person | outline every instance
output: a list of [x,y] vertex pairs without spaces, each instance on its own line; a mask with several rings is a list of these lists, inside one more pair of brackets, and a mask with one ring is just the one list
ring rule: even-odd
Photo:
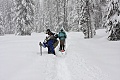
[[43,43],[44,44],[40,44],[44,47],[47,47],[48,49],[48,54],[54,54],[55,56],[55,50],[54,50],[58,44],[59,42],[55,36],[54,37],[54,33],[51,32],[50,29],[47,29],[46,32],[47,35],[48,33],[48,37],[46,37],[46,38]]
[[64,30],[62,29],[61,29],[58,35],[58,37],[60,41],[60,47],[59,51],[60,51],[64,52],[65,50],[65,41],[67,37],[67,36]]

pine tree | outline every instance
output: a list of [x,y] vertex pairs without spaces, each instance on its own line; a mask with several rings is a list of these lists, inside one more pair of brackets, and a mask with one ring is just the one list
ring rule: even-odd
[[114,1],[110,1],[108,8],[107,20],[108,24],[106,25],[108,28],[109,34],[108,39],[111,40],[120,40],[120,4],[119,0],[112,0]]
[[3,35],[4,35],[4,31],[3,22],[3,18],[1,12],[0,14],[0,36]]
[[48,29],[46,28],[52,29],[52,18],[51,20],[52,16],[52,10],[51,12],[52,8],[52,1],[50,0],[44,0],[43,3],[43,12],[44,16],[43,14],[44,20],[44,24],[43,22],[44,26],[44,29]]
[[16,17],[15,15],[16,27],[16,34],[23,35],[31,35],[32,29],[33,31],[34,17],[34,4],[33,0],[15,0],[15,11]]
[[41,4],[40,0],[35,0],[35,11],[34,18],[35,16],[34,23],[34,28],[35,26],[34,31],[37,32],[43,32],[43,28],[42,19],[43,19],[42,16],[43,18],[42,14],[43,16],[42,10],[41,6],[42,8],[42,2]]
[[2,23],[1,25],[3,28],[2,27],[3,31],[1,31],[5,33],[3,34],[9,34],[14,33],[13,28],[13,26],[11,24],[12,20],[11,15],[11,8],[12,6],[11,1],[2,0],[0,4],[0,11],[2,12],[0,12]]
[[68,30],[68,21],[67,16],[68,18],[67,14],[68,16],[67,9],[68,0],[63,0],[63,7],[64,11],[62,12],[64,12],[63,21],[63,27],[67,32]]
[[82,15],[81,24],[83,27],[81,27],[81,29],[83,32],[85,36],[85,38],[93,38],[94,33],[95,35],[95,30],[93,25],[92,27],[92,21],[90,20],[92,20],[91,16],[93,15],[91,15],[92,7],[90,5],[90,1],[89,0],[85,0],[84,4],[85,4],[83,7],[82,11]]
[[69,0],[68,5],[68,29],[72,31],[81,31],[79,30],[80,28],[80,20],[81,16],[80,18],[81,15],[80,10],[81,12],[81,8],[82,0]]
[[65,16],[64,13],[64,0],[44,0],[43,3],[43,15],[44,13],[43,18],[43,23],[44,21],[43,25],[44,23],[44,29],[47,29],[48,28],[54,31],[57,31],[58,32],[63,25],[64,23],[62,22],[66,21],[64,17]]

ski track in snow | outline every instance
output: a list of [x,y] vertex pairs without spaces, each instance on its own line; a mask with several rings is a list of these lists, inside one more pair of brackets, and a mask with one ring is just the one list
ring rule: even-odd
[[51,54],[51,56],[52,56],[50,60],[51,60],[53,61],[49,61],[49,59],[47,59],[46,68],[45,74],[48,76],[44,79],[47,80],[71,80],[70,76],[70,72],[69,71],[66,63],[66,59],[64,54],[63,53],[62,55],[60,51],[59,53],[56,53],[60,55],[55,56]]
[[[73,66],[72,64],[71,66],[72,66],[74,72],[70,71],[71,70],[73,70],[71,69],[69,70],[69,68],[66,62],[67,60],[67,56],[63,54],[62,55],[60,51],[59,53],[56,53],[60,55],[55,56],[51,56],[51,59],[50,60],[53,60],[51,61],[49,61],[49,59],[46,61],[47,62],[46,65],[47,69],[46,67],[46,72],[45,72],[47,76],[45,79],[46,80],[79,80],[77,79],[84,80],[109,80],[105,77],[107,77],[107,75],[99,69],[99,67],[93,65],[89,65],[84,59],[85,58],[79,58],[82,59],[78,62],[74,62],[74,61],[78,61],[76,60],[73,61]],[[80,70],[75,70],[75,68],[73,67],[75,63],[76,64],[77,64]],[[76,56],[76,59],[78,59],[78,56]]]
[[66,61],[64,57],[60,58],[57,58],[56,62],[57,74],[58,79],[56,80],[71,80],[70,75],[70,73],[67,66]]

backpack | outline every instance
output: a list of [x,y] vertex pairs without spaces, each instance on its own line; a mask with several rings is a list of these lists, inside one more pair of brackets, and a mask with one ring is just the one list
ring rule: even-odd
[[58,34],[59,39],[65,39],[66,37],[66,36],[65,32],[59,32],[59,36]]

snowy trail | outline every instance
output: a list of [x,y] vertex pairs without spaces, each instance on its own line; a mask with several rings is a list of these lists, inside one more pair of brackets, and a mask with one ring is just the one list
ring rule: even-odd
[[57,58],[57,63],[56,64],[57,70],[57,74],[58,80],[71,80],[70,75],[70,73],[66,64],[65,59],[66,58]]
[[[66,63],[66,59],[65,56],[61,55],[62,56],[58,55],[60,56],[55,56],[51,54],[51,55],[48,55],[50,59],[52,61],[49,61],[49,58],[46,62],[46,69],[45,74],[47,75],[45,79],[46,80],[71,80],[70,72],[69,71],[68,67]],[[61,54],[60,52],[59,54]],[[50,57],[51,56],[51,59]]]
[[55,78],[58,78],[54,80],[71,80],[71,76],[70,71],[68,68],[68,66],[66,62],[67,56],[67,51],[68,46],[66,42],[66,50],[65,48],[66,51],[63,53],[59,52],[59,47],[56,48],[56,60],[55,64],[57,73],[57,77]]
[[[120,71],[120,56],[119,51],[120,53],[119,45],[120,47],[120,41],[114,42],[110,42],[106,40],[106,36],[104,36],[104,32],[106,31],[102,30],[99,35],[92,39],[83,39],[83,35],[79,32],[78,33],[74,32],[72,32],[68,33],[67,41],[68,45],[66,51],[66,55],[63,55],[56,50],[57,56],[50,54],[47,53],[47,48],[43,50],[43,55],[41,56],[40,54],[39,47],[38,43],[44,39],[45,38],[45,34],[43,33],[39,33],[41,34],[35,33],[31,35],[33,36],[17,36],[11,35],[1,36],[0,39],[0,80],[120,80],[120,75],[119,77]],[[102,31],[103,35],[101,37],[101,33]]]
[[[44,79],[47,80],[71,80],[70,69],[69,71],[68,66],[66,62],[67,55],[66,57],[67,53],[67,49],[66,50],[66,52],[64,53],[59,52],[59,47],[57,47],[56,50],[56,56],[52,54],[48,55],[47,53],[47,56],[49,56],[51,61],[47,60],[46,67],[47,67],[46,70],[46,75],[49,75]],[[67,46],[66,44],[66,48],[67,48]]]

